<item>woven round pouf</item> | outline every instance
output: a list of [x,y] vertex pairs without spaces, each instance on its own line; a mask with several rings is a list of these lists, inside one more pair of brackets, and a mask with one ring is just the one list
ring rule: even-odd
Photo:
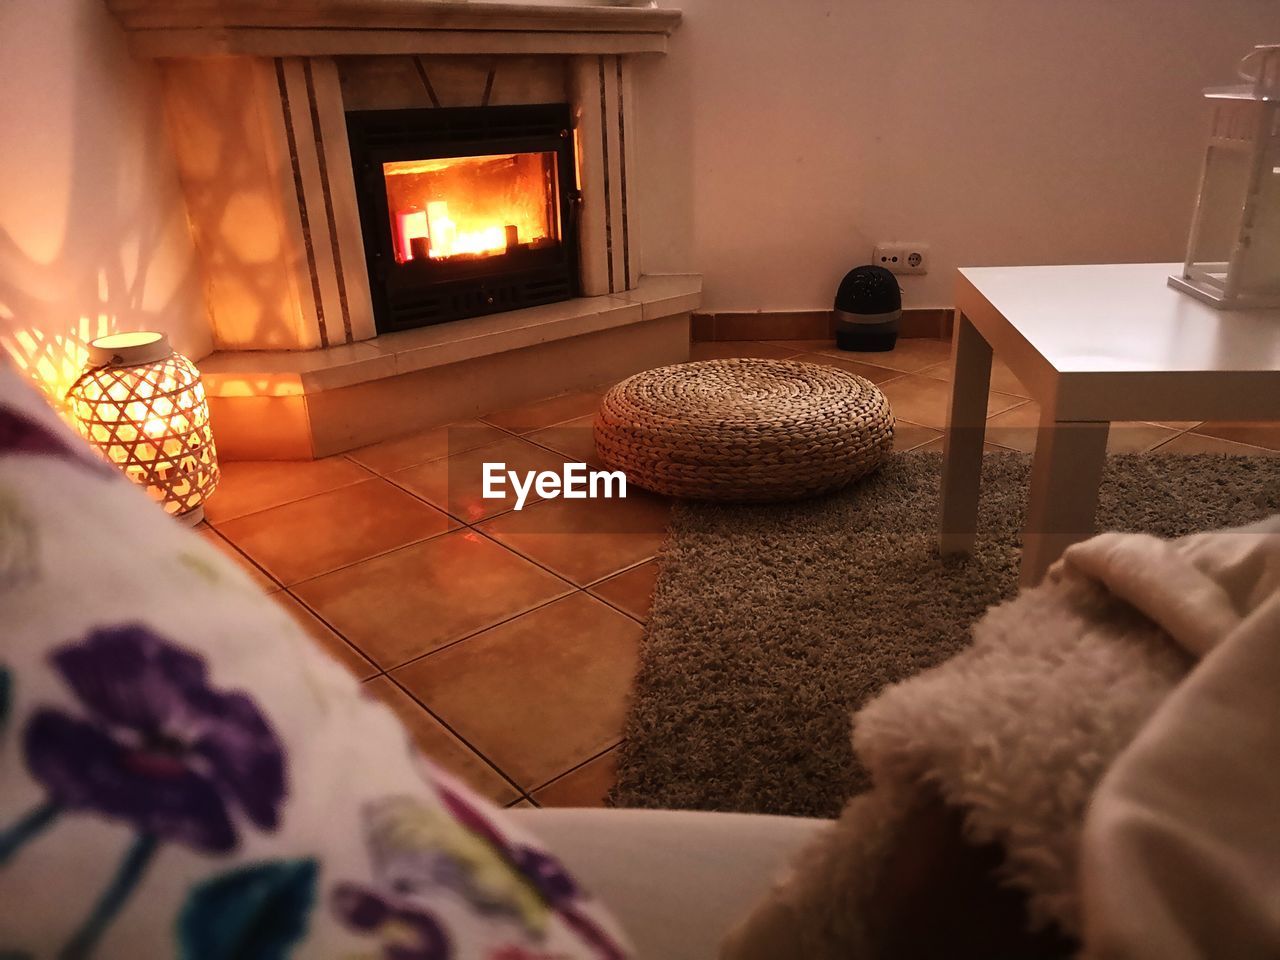
[[625,471],[628,481],[648,490],[684,498],[746,502],[792,499],[833,490],[874,470],[891,454],[894,418],[885,395],[866,379],[832,367],[802,362],[755,359],[729,359],[686,363],[649,370],[626,379],[607,391],[595,420],[594,435],[598,454],[610,468]]

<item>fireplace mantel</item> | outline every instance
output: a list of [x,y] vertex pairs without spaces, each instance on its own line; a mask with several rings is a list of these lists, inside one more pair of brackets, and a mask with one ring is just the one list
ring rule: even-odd
[[615,54],[665,52],[667,37],[681,22],[680,10],[641,7],[535,5],[515,3],[442,2],[438,0],[282,0],[270,4],[254,0],[107,0],[107,4],[128,33],[132,50],[139,56],[162,58],[238,55],[280,57],[405,53],[496,54]]

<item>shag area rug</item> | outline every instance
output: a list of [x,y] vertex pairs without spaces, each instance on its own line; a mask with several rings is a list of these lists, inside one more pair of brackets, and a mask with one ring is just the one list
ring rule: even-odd
[[[941,454],[898,455],[876,474],[832,496],[789,504],[756,506],[681,504],[675,511],[641,654],[641,664],[612,801],[615,805],[834,816],[850,796],[870,786],[849,745],[850,714],[886,686],[939,663],[969,643],[968,628],[988,607],[1015,594],[1030,458],[1019,454],[985,456],[978,546],[972,557],[940,559],[935,548]],[[1246,523],[1280,511],[1280,458],[1135,454],[1110,457],[1100,496],[1098,529],[1147,532],[1169,536]]]

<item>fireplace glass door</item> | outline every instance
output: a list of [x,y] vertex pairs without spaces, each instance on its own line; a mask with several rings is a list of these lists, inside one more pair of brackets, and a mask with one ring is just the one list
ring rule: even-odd
[[577,187],[568,109],[564,105],[357,112],[347,115],[378,330],[385,332],[566,299],[577,294],[576,205]]
[[445,261],[455,258],[481,259],[546,248],[561,243],[555,154],[544,152],[383,163],[396,264],[419,260]]

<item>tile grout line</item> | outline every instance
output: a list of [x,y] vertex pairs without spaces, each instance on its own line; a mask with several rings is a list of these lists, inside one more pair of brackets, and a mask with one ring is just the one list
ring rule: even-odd
[[1214,440],[1231,444],[1248,449],[1241,453],[1234,453],[1230,451],[1224,451],[1219,455],[1230,456],[1262,456],[1273,455],[1278,452],[1274,449],[1227,439],[1209,434],[1196,433],[1194,428],[1187,428],[1181,432],[1160,442],[1155,447],[1143,452],[1153,452],[1185,435],[1190,435],[1204,439]]
[[594,588],[634,570],[649,563],[660,563],[661,553],[640,561],[614,573],[601,578],[582,588],[584,592],[622,614],[629,617],[643,627],[647,627],[648,617],[640,618],[605,597],[593,592]]
[[[915,370],[905,370],[862,358],[868,351],[854,351],[824,352],[824,350],[798,350],[790,357],[783,359],[793,359],[798,356],[807,355],[814,355],[825,356],[863,364],[903,376],[908,375],[923,375],[923,371],[945,364],[950,364],[949,360],[935,361]],[[780,341],[754,341],[762,344],[771,345]],[[890,353],[893,351],[883,351],[883,353]],[[847,356],[845,354],[857,354]]]
[[386,673],[377,662],[320,613],[286,587],[279,591],[285,593],[325,626],[377,671],[373,676],[362,679],[361,683],[371,680]]
[[[425,504],[445,514],[446,516],[462,525],[462,528],[470,527],[472,523],[452,512],[446,506],[442,506],[428,499],[422,494],[406,487],[389,476],[383,476],[382,479]],[[428,463],[440,462],[437,459],[413,466],[422,466]],[[408,470],[413,469],[412,465],[403,469]],[[502,514],[496,514],[493,516],[498,516]],[[449,486],[446,482],[446,488]]]
[[[530,443],[558,456],[569,458],[572,455],[565,451],[559,450],[539,440],[530,439],[526,435],[523,439]],[[550,429],[555,426],[564,426],[573,420],[582,418],[569,418],[569,420],[563,421],[559,424],[549,426],[533,432],[541,432],[541,430]],[[589,466],[595,466],[595,464],[579,460],[566,460],[566,463],[585,463]],[[601,466],[608,467],[604,464],[599,465]]]
[[537,603],[516,613],[485,625],[464,635],[453,639],[434,648],[384,670],[387,675],[420,662],[475,638],[483,634],[512,622],[574,595],[579,592],[585,592],[580,588],[574,588],[551,598]]
[[[285,593],[324,625],[358,655],[380,671],[372,677],[364,678],[361,683],[380,675],[381,671],[378,664],[317,611],[292,592],[289,587],[279,585],[277,589],[264,593],[267,598],[279,593]],[[209,529],[224,543],[274,583],[280,583],[262,568],[235,544],[210,525]],[[299,629],[305,629],[299,624]]]
[[[607,606],[644,627],[647,621],[638,618],[586,588],[569,583],[572,589],[540,602],[464,635],[451,640],[434,648],[388,668],[380,668],[384,674],[388,674],[427,659],[498,628],[580,593]],[[372,656],[364,652],[351,640],[346,641],[375,665],[379,666]],[[604,580],[612,578],[607,576]]]
[[[390,476],[379,477],[433,508],[443,513],[467,527],[471,527],[477,524],[486,522],[516,511],[514,507],[510,507],[493,514],[473,520],[468,520],[449,511],[447,505],[443,506],[429,499],[424,495],[404,486]],[[416,466],[423,466],[429,463],[436,463],[443,459],[452,459],[447,457],[426,461],[422,464],[418,464],[403,468],[396,473],[412,469]],[[528,441],[520,437],[515,438],[549,452],[558,453],[532,441]],[[546,498],[535,496],[532,501],[526,499],[526,506],[533,506],[544,501]],[[485,447],[480,447],[459,453],[472,453]]]
[[[1189,433],[1192,433],[1196,425],[1177,429],[1173,436],[1168,437],[1161,441],[1159,441],[1142,451],[1144,453],[1154,453],[1161,447]],[[1161,424],[1152,423],[1155,427]]]
[[215,534],[220,541],[225,544],[271,582],[277,586],[269,594],[288,590],[283,584],[236,544],[210,523],[206,522],[208,529]]
[[[523,439],[520,435],[477,417],[476,421],[505,434],[507,437],[456,450],[451,450],[441,456],[429,457],[424,460],[406,464],[390,472],[395,473],[443,460],[466,453],[470,453],[503,442],[510,438]],[[390,479],[389,473],[362,463],[354,458],[353,454],[370,446],[377,446],[383,443],[398,442],[420,433],[428,433],[436,430],[471,429],[475,428],[460,426],[461,421],[417,432],[389,440],[344,452],[338,455],[384,479]]]
[[[1202,421],[1194,426],[1187,428],[1186,432],[1202,438],[1215,440],[1249,448],[1250,452],[1248,455],[1256,455],[1251,451],[1258,451],[1265,454],[1272,454],[1280,452],[1280,446],[1272,447],[1221,437],[1211,434],[1197,432],[1197,428],[1207,422],[1214,421]],[[1271,421],[1257,421],[1260,426]]]
[[641,566],[659,559],[662,554],[656,553],[652,556],[632,563],[612,573],[603,576],[594,580],[582,587],[582,589],[589,590],[607,581],[615,578],[636,569]]
[[[584,589],[584,587],[546,565],[521,553],[509,545],[503,543],[491,534],[475,525],[467,525],[469,529],[505,550],[561,580],[576,589]],[[486,520],[477,523],[486,523],[490,521]]]
[[519,796],[517,800],[526,797],[526,792],[524,788],[502,770],[496,763],[477,748],[403,684],[390,674],[386,674],[388,680],[442,726],[463,745],[497,773],[505,781],[516,790]]
[[[347,482],[342,483],[327,489],[297,497],[292,498],[270,506],[229,517],[225,517],[215,521],[205,518],[210,527],[214,527],[259,515],[269,511],[326,495],[377,479],[383,479],[380,475],[357,462],[356,466],[366,471],[369,475]],[[274,461],[281,463],[315,463],[321,461],[315,460],[309,461]],[[238,461],[242,462],[272,462],[270,461]]]
[[330,570],[310,575],[302,579],[286,585],[282,585],[282,588],[292,593],[293,589],[311,581],[345,570],[371,560],[383,558],[393,553],[466,529],[464,525],[412,540],[408,542],[341,565]]
[[[633,563],[604,575],[584,585],[578,584],[565,575],[560,573],[536,559],[523,553],[514,547],[504,543],[478,525],[488,523],[495,518],[490,518],[476,522],[477,525],[468,525],[470,529],[492,541],[517,556],[580,589],[585,589],[640,564],[657,557],[660,551]],[[669,524],[664,530],[664,539],[669,530]],[[539,504],[551,501],[542,500]]]
[[544,790],[568,776],[612,752],[621,748],[626,741],[625,736],[616,742],[555,776],[538,786],[530,790],[531,800],[533,794]]
[[[526,434],[535,432],[563,424],[588,414],[580,414],[532,428],[523,434],[512,429],[489,421],[486,417],[498,415],[506,411],[498,411],[480,415],[475,418],[479,421],[515,436],[523,438]],[[601,385],[600,389],[592,388],[569,391],[536,401],[532,401],[527,406],[578,394],[604,393],[610,386]]]
[[603,604],[612,610],[630,619],[642,627],[647,627],[647,620],[643,620],[612,602],[606,598],[593,593],[585,588],[581,591],[593,599]]

